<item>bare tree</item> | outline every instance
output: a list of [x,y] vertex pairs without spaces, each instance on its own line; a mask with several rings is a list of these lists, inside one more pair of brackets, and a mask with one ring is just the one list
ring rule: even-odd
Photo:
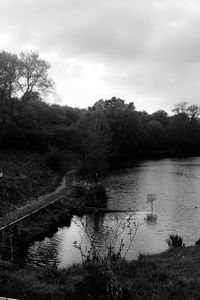
[[187,107],[188,103],[184,101],[182,102],[181,102],[177,104],[176,103],[174,109],[172,110],[173,112],[178,114],[182,113],[186,113],[187,109]]
[[189,117],[191,121],[192,122],[198,118],[200,114],[200,106],[198,105],[193,104],[193,105],[188,106],[187,111]]
[[30,96],[34,93],[43,94],[47,92],[49,92],[49,90],[53,88],[53,83],[51,79],[49,79],[48,74],[48,70],[51,66],[44,60],[40,59],[38,53],[36,52],[23,52],[20,56],[20,75],[21,75],[18,81],[19,88],[19,92],[21,95],[21,99],[26,102],[28,101]]
[[175,105],[175,107],[172,111],[176,113],[177,114],[184,114],[188,117],[191,122],[195,121],[199,116],[200,114],[200,106],[195,104],[189,106],[187,102],[182,102],[180,103]]

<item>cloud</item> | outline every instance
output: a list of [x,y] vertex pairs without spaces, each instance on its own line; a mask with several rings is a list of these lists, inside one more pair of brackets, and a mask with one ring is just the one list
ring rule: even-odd
[[68,101],[80,106],[87,106],[82,104],[90,104],[100,98],[115,95],[123,98],[128,97],[130,101],[134,98],[140,109],[146,109],[153,110],[161,108],[169,110],[173,104],[186,98],[190,101],[198,103],[200,98],[199,86],[200,80],[199,70],[200,62],[200,39],[199,35],[200,15],[200,3],[196,0],[128,0],[124,1],[118,0],[33,0],[9,0],[0,2],[0,47],[12,51],[28,49],[36,49],[52,63],[52,76],[57,83],[59,89],[58,93],[62,94]]

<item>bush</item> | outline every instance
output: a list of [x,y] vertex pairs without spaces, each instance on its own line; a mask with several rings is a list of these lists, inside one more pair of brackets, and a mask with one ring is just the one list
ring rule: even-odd
[[200,239],[198,239],[195,244],[195,246],[200,246]]
[[[126,299],[131,299],[130,294],[127,288],[121,284],[119,276],[122,266],[126,259],[126,256],[134,240],[139,227],[146,222],[145,218],[143,223],[138,223],[133,216],[128,215],[123,219],[116,218],[116,222],[111,226],[107,226],[105,236],[102,240],[102,246],[105,245],[105,251],[102,253],[99,251],[95,236],[90,233],[89,224],[85,224],[83,220],[73,222],[82,229],[90,240],[90,247],[88,251],[82,244],[82,239],[80,243],[75,240],[74,245],[80,252],[82,258],[83,278],[82,284],[79,288],[79,292],[83,295],[88,295],[88,299],[113,299],[117,300]],[[120,236],[125,230],[129,236],[129,241],[125,250],[124,248],[125,244]],[[116,246],[118,241],[120,241],[119,246]]]
[[167,238],[167,243],[170,248],[178,247],[182,247],[186,245],[183,243],[183,238],[180,236],[176,234],[177,235],[170,235],[168,240]]

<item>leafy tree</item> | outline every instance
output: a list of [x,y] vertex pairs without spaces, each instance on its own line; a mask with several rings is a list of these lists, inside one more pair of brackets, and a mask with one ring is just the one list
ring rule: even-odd
[[128,104],[123,100],[119,98],[113,97],[108,100],[100,100],[94,104],[94,105],[90,110],[102,111],[106,117],[110,127],[112,133],[112,137],[111,144],[112,146],[110,154],[110,161],[115,164],[119,164],[119,162],[133,157],[134,151],[138,148],[137,135],[139,132],[138,128],[139,122],[138,124],[138,119],[133,102]]
[[161,150],[163,149],[164,135],[164,128],[160,121],[156,120],[150,120],[148,123],[147,127],[149,138],[150,149],[155,150]]
[[110,140],[111,138],[109,125],[104,115],[101,111],[89,111],[81,121],[79,125],[81,129],[82,133],[82,138],[81,149],[83,162],[83,166],[92,178],[96,178],[96,175],[103,175],[108,167],[108,159],[110,148]]
[[159,110],[155,112],[152,115],[153,120],[159,121],[162,125],[163,127],[167,127],[169,124],[169,120],[167,112],[166,112],[163,110]]

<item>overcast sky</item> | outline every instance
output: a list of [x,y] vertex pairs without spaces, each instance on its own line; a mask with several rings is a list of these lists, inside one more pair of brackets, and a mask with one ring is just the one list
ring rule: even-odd
[[114,96],[122,98],[128,102],[133,101],[137,109],[150,112],[162,109],[170,112],[174,104],[183,101],[191,103],[200,104],[200,0],[194,0],[5,0],[0,0],[0,49],[15,52],[26,50],[35,50],[51,64],[50,74],[56,85],[56,89],[62,103],[72,106],[85,107],[100,99],[108,99]]

